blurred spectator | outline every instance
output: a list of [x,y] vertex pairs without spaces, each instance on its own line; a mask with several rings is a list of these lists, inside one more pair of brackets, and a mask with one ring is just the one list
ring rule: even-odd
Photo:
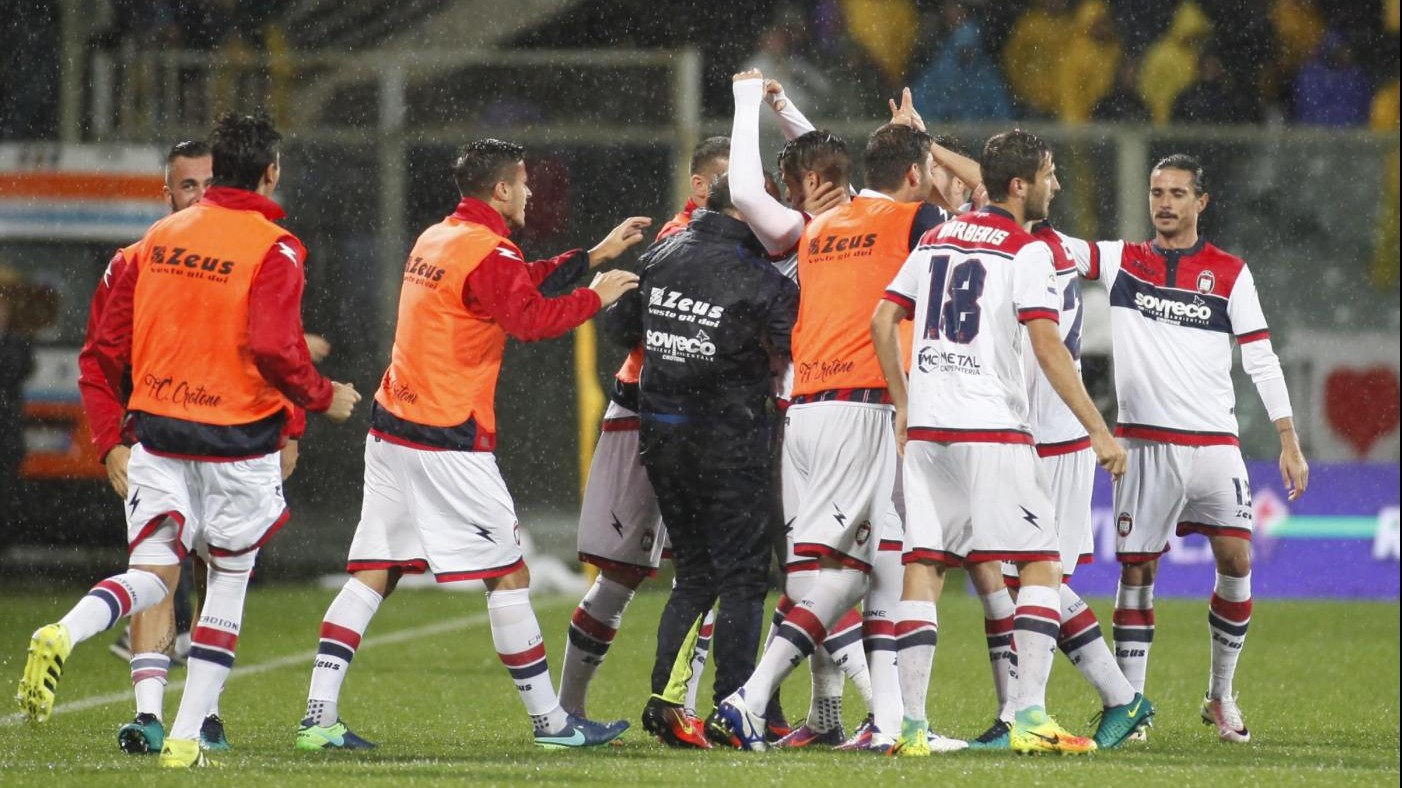
[[7,267],[0,267],[0,509],[6,526],[12,525],[19,510],[20,471],[25,454],[22,425],[23,413],[23,386],[33,369],[34,357],[30,334],[22,323],[23,304],[29,299],[26,288],[17,272]]
[[1072,41],[1060,74],[1059,105],[1058,116],[1065,123],[1082,123],[1088,120],[1097,103],[1112,91],[1122,52],[1117,29],[1105,3],[1100,0],[1083,0],[1076,11],[1077,35]]
[[1068,0],[1035,0],[1032,6],[1017,21],[1002,50],[1004,72],[1015,97],[1021,105],[1040,115],[1055,115],[1060,105],[1060,75],[1069,47],[1077,32],[1077,21]]
[[1336,32],[1330,32],[1322,39],[1319,50],[1314,57],[1299,70],[1294,83],[1294,117],[1297,122],[1305,124],[1338,127],[1362,125],[1367,122],[1371,95],[1371,88],[1365,71],[1356,61],[1351,48],[1343,36]]
[[834,108],[827,100],[833,92],[833,84],[821,67],[809,60],[799,51],[795,26],[779,24],[769,27],[760,33],[757,52],[746,61],[747,66],[759,69],[765,77],[775,79],[782,83],[786,94],[805,112],[832,112]]
[[1174,104],[1178,96],[1198,79],[1198,60],[1202,46],[1211,29],[1210,22],[1195,2],[1189,0],[1179,5],[1174,14],[1169,30],[1146,53],[1140,76],[1140,93],[1156,125],[1166,125],[1171,118]]
[[1012,118],[1012,108],[1002,76],[993,60],[984,48],[984,42],[976,21],[965,11],[962,3],[950,0],[943,5],[942,23],[947,35],[936,47],[936,57],[912,83],[912,98],[926,118],[947,121],[990,120],[1007,120]]
[[1383,12],[1383,25],[1385,31],[1397,35],[1402,27],[1402,0],[1385,0]]
[[1091,114],[1092,120],[1109,122],[1146,123],[1150,122],[1150,112],[1139,95],[1138,80],[1138,61],[1133,58],[1127,57],[1121,60],[1117,74],[1115,84],[1111,92],[1096,104]]
[[913,0],[840,0],[851,38],[864,50],[867,57],[878,67],[885,82],[891,86],[902,85],[913,49],[918,29],[918,15]]
[[1255,120],[1255,97],[1247,90],[1242,90],[1233,77],[1227,70],[1218,51],[1210,49],[1203,53],[1199,64],[1200,78],[1193,86],[1179,95],[1174,105],[1173,118],[1175,122],[1191,124],[1230,124],[1249,123]]
[[1272,118],[1283,118],[1288,101],[1285,93],[1286,81],[1280,76],[1275,35],[1269,18],[1273,0],[1198,0],[1213,29],[1213,46],[1229,81],[1243,95],[1251,95],[1253,102],[1250,120],[1259,120],[1265,108],[1269,108]]
[[1275,0],[1270,13],[1270,20],[1275,32],[1279,51],[1279,65],[1287,79],[1297,71],[1318,49],[1326,29],[1324,17],[1311,0]]
[[[1142,58],[1145,52],[1170,24],[1175,10],[1173,5],[1163,0],[1116,0],[1111,5],[1121,37],[1125,54]],[[1223,0],[1228,3],[1234,0]]]

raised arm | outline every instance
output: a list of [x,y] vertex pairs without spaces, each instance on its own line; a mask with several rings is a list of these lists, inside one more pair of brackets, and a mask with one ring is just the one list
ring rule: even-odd
[[764,80],[764,100],[776,114],[782,132],[786,140],[791,140],[816,129],[813,125],[786,94],[781,83],[773,79]]
[[735,74],[733,82],[735,112],[732,126],[729,177],[732,200],[766,250],[773,255],[785,254],[796,245],[804,227],[803,214],[780,204],[765,189],[758,135],[759,109],[764,91],[764,82],[759,71],[752,70]]

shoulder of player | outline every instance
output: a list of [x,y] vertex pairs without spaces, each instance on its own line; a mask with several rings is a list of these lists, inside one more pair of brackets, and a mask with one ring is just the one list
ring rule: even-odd
[[1192,285],[1199,293],[1217,295],[1226,298],[1230,298],[1238,283],[1248,271],[1245,261],[1205,241],[1201,249],[1190,257],[1186,258],[1180,266],[1180,278],[1185,274],[1192,277]]
[[926,232],[920,239],[919,248],[949,244],[956,245],[968,251],[986,251],[1014,258],[1026,248],[1039,248],[1050,257],[1053,253],[1048,245],[1015,223],[998,215],[981,212],[972,212],[953,217]]

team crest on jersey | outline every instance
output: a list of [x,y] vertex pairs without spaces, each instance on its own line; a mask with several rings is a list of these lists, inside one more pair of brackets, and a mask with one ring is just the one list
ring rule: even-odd
[[1206,270],[1201,272],[1198,276],[1196,284],[1198,292],[1202,294],[1210,294],[1214,292],[1215,286],[1215,275],[1211,270]]
[[869,540],[871,533],[871,526],[869,521],[864,521],[857,526],[855,537],[855,541],[858,546],[864,546]]
[[1118,517],[1116,523],[1116,528],[1118,535],[1122,538],[1126,537],[1132,532],[1132,518],[1128,512],[1122,512]]
[[655,543],[656,533],[651,527],[644,530],[641,539],[640,546],[642,551],[647,552],[651,550]]

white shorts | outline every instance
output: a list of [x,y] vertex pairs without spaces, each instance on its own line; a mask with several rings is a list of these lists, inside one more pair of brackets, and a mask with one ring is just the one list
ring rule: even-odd
[[580,561],[607,570],[631,571],[655,575],[661,561],[665,534],[655,492],[639,457],[639,420],[636,413],[611,401],[604,417],[601,434],[595,449],[581,509],[578,533],[578,556]]
[[500,577],[524,566],[514,505],[498,469],[494,455],[488,452],[438,451],[403,446],[373,435],[367,435],[362,513],[348,555],[347,572],[392,568],[411,573],[431,572],[439,583]]
[[[1093,451],[1088,448],[1068,453],[1038,458],[1050,485],[1050,491],[1056,515],[1063,579],[1072,577],[1078,565],[1092,563],[1094,553],[1094,544],[1091,523],[1091,500],[1095,469],[1097,465]],[[1014,579],[1018,577],[1016,563],[1004,562],[1003,571],[1006,578]]]
[[832,401],[790,405],[788,409],[782,455],[786,522],[791,522],[792,551],[798,559],[833,558],[852,568],[869,571],[894,509],[892,502],[896,455],[892,421],[893,409],[887,405]]
[[1167,551],[1169,537],[1175,531],[1180,536],[1191,533],[1252,539],[1253,527],[1250,481],[1239,448],[1233,445],[1187,446],[1123,438],[1128,454],[1128,469],[1115,488],[1114,505],[1118,559],[1123,563],[1140,563],[1154,560]]
[[[783,472],[782,479],[785,526],[785,559],[781,568],[784,573],[819,570],[818,558],[801,556],[794,553],[795,541],[792,527],[797,517],[798,495],[790,486],[798,484],[796,474]],[[901,553],[903,548],[902,502],[900,488],[900,460],[898,455],[896,469],[892,504],[881,519],[880,538],[877,551]]]
[[[132,450],[128,468],[129,488],[126,505],[131,564],[169,565],[179,563],[189,551],[211,559],[249,554],[271,539],[290,517],[283,495],[280,458],[277,452],[255,458],[223,462],[172,458],[153,454],[138,443]],[[175,534],[165,533],[171,527]]]
[[1058,561],[1059,557],[1055,511],[1048,496],[1045,475],[1033,448],[1027,445],[991,443],[941,443],[910,441],[905,448],[904,480],[907,514],[904,562],[933,561],[953,566],[990,561]]

